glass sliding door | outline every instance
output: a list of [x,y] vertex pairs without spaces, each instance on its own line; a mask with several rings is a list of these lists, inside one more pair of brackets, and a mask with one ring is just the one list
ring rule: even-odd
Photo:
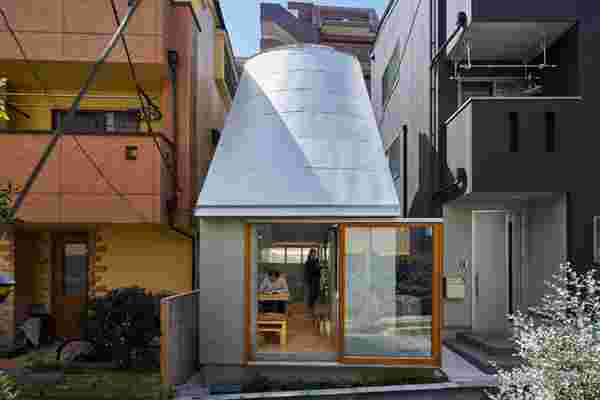
[[342,299],[341,310],[343,318],[342,362],[363,362],[367,360],[415,363],[419,359],[421,363],[436,365],[439,361],[439,336],[440,322],[439,318],[441,257],[441,225],[419,225],[399,224],[380,226],[358,225],[344,225],[342,232],[343,265],[342,278]]

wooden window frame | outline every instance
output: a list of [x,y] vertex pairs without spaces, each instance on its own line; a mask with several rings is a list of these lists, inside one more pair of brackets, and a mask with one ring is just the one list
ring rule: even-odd
[[[344,364],[405,365],[441,368],[441,333],[443,317],[442,297],[443,255],[443,222],[411,222],[380,219],[376,222],[356,222],[346,221],[342,218],[331,218],[322,220],[316,219],[294,220],[286,221],[278,219],[259,221],[247,221],[244,225],[244,262],[245,312],[245,350],[243,360],[244,366],[255,360],[256,355],[252,349],[252,303],[253,299],[251,286],[252,278],[252,226],[259,223],[314,223],[335,221],[339,224],[338,231],[338,258],[337,265],[339,282],[337,286],[340,295],[338,305],[339,326],[340,330],[337,332],[336,343],[337,363]],[[346,275],[346,264],[345,260],[346,236],[348,228],[356,227],[379,228],[397,228],[402,226],[413,228],[431,227],[433,231],[432,312],[432,326],[431,345],[432,353],[430,357],[348,356],[344,354],[345,313],[346,291],[345,285]]]
[[[103,128],[85,129],[81,129],[77,128],[65,130],[64,134],[82,134],[89,135],[93,134],[110,135],[124,135],[145,133],[141,131],[141,121],[137,116],[139,111],[132,109],[125,110],[121,109],[85,109],[83,110],[78,110],[77,113],[86,113],[103,114],[105,119]],[[107,130],[106,123],[106,113],[117,113],[136,114],[137,125],[135,130]],[[51,125],[52,129],[58,129],[58,121],[61,114],[64,114],[69,111],[65,109],[51,109]]]

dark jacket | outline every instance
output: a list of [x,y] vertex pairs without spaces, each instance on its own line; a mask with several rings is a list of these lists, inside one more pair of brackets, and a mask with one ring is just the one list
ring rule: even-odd
[[308,259],[305,263],[305,271],[307,280],[316,279],[314,278],[320,277],[320,273],[321,267],[319,263],[319,259],[318,258],[314,258],[312,259]]

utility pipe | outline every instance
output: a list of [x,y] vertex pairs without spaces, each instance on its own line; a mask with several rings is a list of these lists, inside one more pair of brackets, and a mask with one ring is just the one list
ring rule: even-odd
[[[28,96],[57,97],[75,97],[78,95],[76,94],[58,93],[54,94],[50,93],[34,92],[29,93],[27,92],[8,92],[2,95],[11,96]],[[103,95],[85,94],[86,99],[108,99],[135,100],[139,100],[137,96],[119,95]],[[156,96],[150,96],[153,100],[157,100],[159,98]]]
[[[429,98],[430,104],[430,125],[429,130],[432,138],[438,135],[437,122],[437,85],[435,81],[438,77],[437,72],[437,67],[439,59],[445,52],[447,47],[454,38],[461,30],[465,28],[467,21],[467,16],[465,12],[461,11],[457,15],[456,27],[452,33],[437,50],[430,63],[430,94]],[[440,175],[440,185],[442,175],[441,171],[442,155],[438,153],[438,157],[440,165],[437,172],[434,172],[436,170],[434,157],[432,155],[431,168],[431,179],[432,183],[431,191],[434,192],[433,187],[434,186],[433,181],[436,173]],[[432,25],[431,31],[433,31],[433,7],[430,7],[430,22]],[[432,50],[436,42],[433,37],[430,37]],[[433,203],[430,208],[434,208]],[[435,21],[436,25],[439,22]]]
[[177,191],[178,185],[178,149],[178,128],[177,97],[177,72],[178,56],[176,50],[168,50],[168,55],[167,55],[169,79],[171,84],[171,94],[170,98],[171,104],[171,119],[172,117],[171,125],[173,134],[172,134],[174,146],[173,168],[174,190],[173,190],[175,198],[175,208],[177,208],[177,199],[178,195]]
[[458,67],[462,69],[483,68],[536,68],[540,69],[549,68],[558,68],[558,65],[552,65],[540,64],[536,65],[526,64],[470,64],[472,65],[459,64]]
[[64,126],[70,124],[73,120],[80,103],[94,81],[98,72],[100,67],[109,56],[122,34],[125,30],[131,18],[143,0],[129,0],[129,4],[128,11],[125,17],[99,57],[94,64],[87,79],[74,100],[65,118],[65,123],[59,125],[58,129],[55,130],[54,135],[48,144],[41,158],[28,178],[22,191],[18,194],[11,212],[12,216],[15,217],[31,188],[44,167],[59,139],[64,133]]

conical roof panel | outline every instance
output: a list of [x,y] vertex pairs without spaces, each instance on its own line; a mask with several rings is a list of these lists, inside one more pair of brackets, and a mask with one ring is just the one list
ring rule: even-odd
[[196,216],[399,216],[399,205],[359,63],[356,58],[328,47],[315,45],[302,45],[274,49],[258,54],[246,62],[243,74],[212,163],[200,194],[195,212]]

